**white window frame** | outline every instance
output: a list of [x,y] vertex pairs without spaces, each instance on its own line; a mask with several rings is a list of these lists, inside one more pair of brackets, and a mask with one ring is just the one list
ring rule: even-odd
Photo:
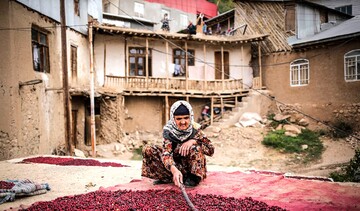
[[145,5],[143,3],[135,2],[134,3],[134,12],[136,17],[139,17],[143,18],[144,16]]
[[183,14],[180,14],[180,25],[183,29],[184,28],[188,26],[188,16]]
[[310,80],[310,69],[309,60],[305,59],[297,59],[290,63],[290,86],[294,86],[292,87],[299,86],[305,86],[309,84]]
[[344,78],[346,82],[359,81],[360,81],[360,49],[355,49],[357,50],[348,51],[350,52],[345,53],[344,58]]

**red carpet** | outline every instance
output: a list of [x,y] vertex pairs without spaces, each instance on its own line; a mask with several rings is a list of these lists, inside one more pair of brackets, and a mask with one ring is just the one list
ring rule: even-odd
[[[243,198],[250,197],[256,200],[264,202],[271,206],[278,206],[290,210],[332,210],[336,211],[343,210],[360,210],[360,184],[348,183],[343,184],[326,181],[309,180],[305,179],[286,178],[280,174],[276,175],[254,173],[235,172],[231,173],[219,172],[210,172],[207,179],[198,186],[194,188],[186,188],[187,194],[210,194],[221,195],[227,197]],[[165,189],[177,189],[174,185],[170,184],[160,185],[153,185],[151,179],[143,178],[143,179],[129,183],[106,188],[100,188],[100,190],[114,191],[117,190],[134,190]]]

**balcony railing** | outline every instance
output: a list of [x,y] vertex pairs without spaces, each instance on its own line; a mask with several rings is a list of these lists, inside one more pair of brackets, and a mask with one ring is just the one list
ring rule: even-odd
[[181,78],[158,78],[148,77],[150,78],[142,77],[132,77],[110,76],[105,76],[105,87],[109,87],[114,88],[118,90],[125,91],[141,91],[164,92],[188,92],[211,93],[219,93],[223,92],[227,93],[236,92],[241,92],[243,89],[242,79],[211,80],[193,80]]

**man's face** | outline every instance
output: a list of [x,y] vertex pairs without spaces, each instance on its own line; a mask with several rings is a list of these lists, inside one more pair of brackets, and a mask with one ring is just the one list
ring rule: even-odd
[[189,127],[190,123],[190,115],[178,115],[174,117],[175,122],[178,128],[179,129],[181,130],[185,130]]

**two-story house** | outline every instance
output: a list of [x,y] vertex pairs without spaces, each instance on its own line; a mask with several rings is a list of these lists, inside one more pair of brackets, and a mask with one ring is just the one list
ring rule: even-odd
[[[254,47],[260,48],[261,55],[254,55],[254,74],[263,73],[263,85],[273,92],[279,105],[287,105],[314,119],[325,123],[327,122],[344,121],[358,125],[360,118],[359,108],[360,96],[359,63],[360,35],[359,18],[311,2],[291,0],[285,1],[273,1],[263,0],[258,1],[244,0],[235,2],[235,25],[247,24],[246,34],[262,33],[270,35],[264,42],[256,43]],[[257,62],[259,57],[261,58],[261,65]],[[258,66],[263,68],[260,72]]]

